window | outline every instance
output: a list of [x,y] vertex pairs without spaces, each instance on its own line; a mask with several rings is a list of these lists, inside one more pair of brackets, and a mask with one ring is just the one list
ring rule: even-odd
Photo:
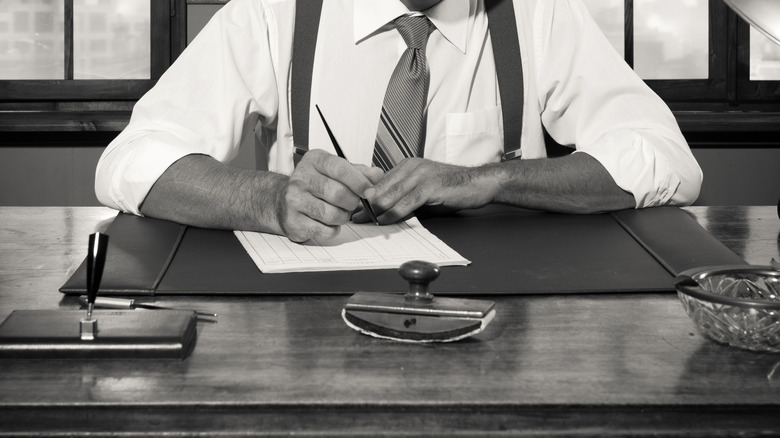
[[58,103],[70,101],[134,101],[149,89],[171,63],[172,15],[175,2],[159,0],[0,0],[0,89],[1,109],[17,108],[24,109],[55,109]]
[[73,11],[73,64],[74,68],[73,79],[151,79],[151,8],[145,0],[74,0]]
[[[729,28],[730,9],[720,0],[585,0],[586,5],[602,29],[616,48],[641,77],[667,102],[726,102],[727,54],[729,39],[733,34]],[[622,41],[617,37],[618,33],[624,37]]]
[[708,29],[709,5],[708,0],[641,0],[634,3],[633,17],[634,37],[634,69],[644,79],[660,80],[665,79],[707,79],[709,75],[709,38]]
[[[0,111],[83,109],[130,109],[133,102],[148,90],[213,13],[229,0],[0,0]],[[583,0],[613,46],[637,72],[672,108],[681,120],[693,114],[700,118],[727,115],[731,121],[741,112],[751,112],[751,118],[780,111],[780,48],[767,41],[734,13],[722,0]],[[711,128],[728,129],[721,118]],[[19,57],[28,56],[26,67]]]
[[751,27],[744,21],[740,19],[737,26],[738,41],[737,46],[737,78],[736,93],[741,100],[757,104],[770,105],[774,109],[780,101],[780,47],[765,36]]
[[749,33],[749,52],[750,56],[749,67],[750,80],[780,80],[780,45],[770,39],[751,26]]
[[[584,0],[591,13],[612,43],[646,83],[670,105],[687,137],[710,144],[725,141],[720,132],[739,132],[740,137],[732,139],[744,142],[746,133],[761,142],[774,137],[763,134],[780,131],[780,48],[766,41],[721,0]],[[619,23],[624,27],[620,41]]]

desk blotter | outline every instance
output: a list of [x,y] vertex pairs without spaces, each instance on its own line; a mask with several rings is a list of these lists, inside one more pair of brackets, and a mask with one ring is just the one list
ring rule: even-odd
[[[423,225],[473,263],[466,267],[446,267],[430,292],[445,295],[474,295],[627,292],[674,292],[674,275],[689,268],[717,264],[743,264],[743,260],[714,238],[683,210],[673,207],[623,211],[610,214],[578,215],[544,213],[502,206],[491,207],[438,217],[420,217]],[[163,221],[120,214],[107,230],[112,242],[132,241],[134,247],[109,247],[100,295],[255,294],[350,294],[361,291],[406,292],[407,286],[394,269],[380,270],[275,274],[263,274],[258,270],[232,232],[180,226]],[[132,248],[138,259],[164,261],[146,270],[146,285],[135,289],[127,288],[135,273],[121,272]],[[60,290],[64,293],[84,293],[83,265]]]

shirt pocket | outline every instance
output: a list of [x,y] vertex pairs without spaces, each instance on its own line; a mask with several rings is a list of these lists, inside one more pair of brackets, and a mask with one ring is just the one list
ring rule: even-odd
[[475,112],[463,113],[451,113],[446,116],[446,162],[458,165],[475,166],[487,163],[500,161],[503,148],[503,124],[501,107],[498,106]]

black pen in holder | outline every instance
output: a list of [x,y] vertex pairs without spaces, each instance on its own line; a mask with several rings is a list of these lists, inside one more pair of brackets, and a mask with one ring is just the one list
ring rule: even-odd
[[[196,339],[197,316],[194,311],[164,309],[146,312],[137,312],[131,309],[107,311],[98,311],[102,277],[115,282],[117,277],[117,261],[108,252],[108,235],[96,233],[89,237],[89,251],[80,272],[86,271],[86,316],[83,309],[14,310],[0,325],[0,358],[77,358],[86,359],[109,358],[113,359],[124,358],[160,358],[185,359],[192,350]],[[104,293],[112,289],[110,284],[102,289]]]
[[97,319],[93,317],[94,304],[96,300],[105,263],[106,253],[108,241],[108,235],[97,232],[89,236],[89,246],[86,260],[87,282],[87,312],[86,317],[80,320],[80,338],[84,341],[91,341],[96,339],[98,330],[97,323]]

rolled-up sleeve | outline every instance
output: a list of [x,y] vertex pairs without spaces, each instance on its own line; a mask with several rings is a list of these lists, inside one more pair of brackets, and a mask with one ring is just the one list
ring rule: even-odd
[[587,153],[599,161],[622,189],[633,194],[637,208],[665,205],[688,205],[696,200],[701,186],[702,173],[668,106],[636,75],[611,46],[579,0],[557,0],[541,3],[535,22],[535,51],[542,121],[549,134],[559,143],[576,146],[576,153]]
[[237,155],[244,128],[257,122],[270,123],[278,112],[278,96],[266,12],[262,2],[250,0],[234,0],[221,9],[159,80],[135,105],[129,124],[107,147],[100,159],[96,170],[95,189],[99,201],[107,206],[139,215],[140,205],[155,182],[170,165],[187,154],[205,154],[225,163]]

